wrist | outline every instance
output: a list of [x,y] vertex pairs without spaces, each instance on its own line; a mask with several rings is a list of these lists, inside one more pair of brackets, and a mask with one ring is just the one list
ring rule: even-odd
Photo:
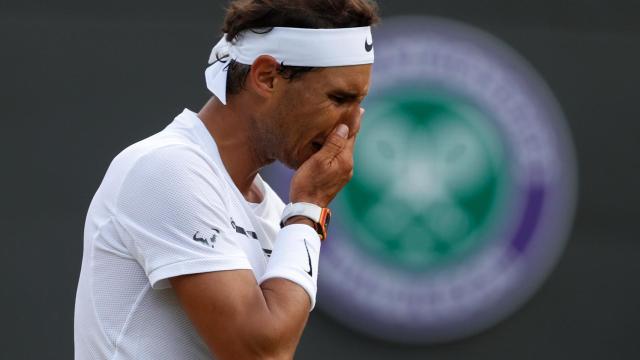
[[312,220],[307,217],[300,215],[295,215],[297,216],[293,216],[288,219],[284,223],[285,226],[293,224],[304,224],[310,226],[310,227],[315,229],[315,224]]
[[290,196],[290,202],[293,203],[307,203],[316,205],[322,208],[328,206],[328,203],[324,200],[319,198],[315,198],[310,196],[292,195],[294,196]]

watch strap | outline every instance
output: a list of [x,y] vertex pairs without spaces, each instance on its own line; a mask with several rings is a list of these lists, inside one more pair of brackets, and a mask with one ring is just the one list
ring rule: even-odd
[[290,203],[286,205],[283,211],[281,219],[281,225],[285,223],[288,219],[294,216],[303,216],[308,218],[315,223],[319,223],[321,219],[322,210],[323,208],[317,205],[311,203],[301,202],[295,203]]
[[290,203],[286,205],[281,218],[280,226],[283,227],[287,220],[295,216],[303,216],[311,220],[315,225],[315,230],[323,241],[327,235],[327,230],[331,215],[330,209],[321,207],[312,203],[300,202],[296,203]]

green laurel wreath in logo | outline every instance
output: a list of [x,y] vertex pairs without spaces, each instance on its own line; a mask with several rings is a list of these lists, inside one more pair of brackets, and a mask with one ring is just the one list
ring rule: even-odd
[[498,130],[483,112],[464,98],[435,89],[404,88],[386,91],[367,100],[365,106],[367,110],[356,146],[354,176],[337,200],[337,208],[346,219],[355,243],[370,255],[394,267],[415,271],[421,271],[463,259],[479,247],[491,240],[491,234],[502,215],[510,182],[505,149]]

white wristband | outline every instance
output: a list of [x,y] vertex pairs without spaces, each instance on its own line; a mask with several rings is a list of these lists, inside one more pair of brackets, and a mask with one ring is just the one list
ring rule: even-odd
[[311,303],[310,311],[314,308],[316,300],[318,267],[321,242],[318,235],[314,229],[307,225],[301,224],[292,224],[284,227],[278,232],[273,250],[267,266],[266,271],[259,281],[260,284],[271,278],[283,278],[291,281],[299,285],[308,293]]

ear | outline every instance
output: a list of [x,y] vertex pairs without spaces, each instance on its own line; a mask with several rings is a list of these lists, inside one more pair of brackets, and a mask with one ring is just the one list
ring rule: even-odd
[[275,87],[275,82],[277,81],[279,64],[276,59],[268,55],[260,55],[253,63],[250,71],[246,80],[251,89],[258,95],[265,98],[271,97],[273,95]]

